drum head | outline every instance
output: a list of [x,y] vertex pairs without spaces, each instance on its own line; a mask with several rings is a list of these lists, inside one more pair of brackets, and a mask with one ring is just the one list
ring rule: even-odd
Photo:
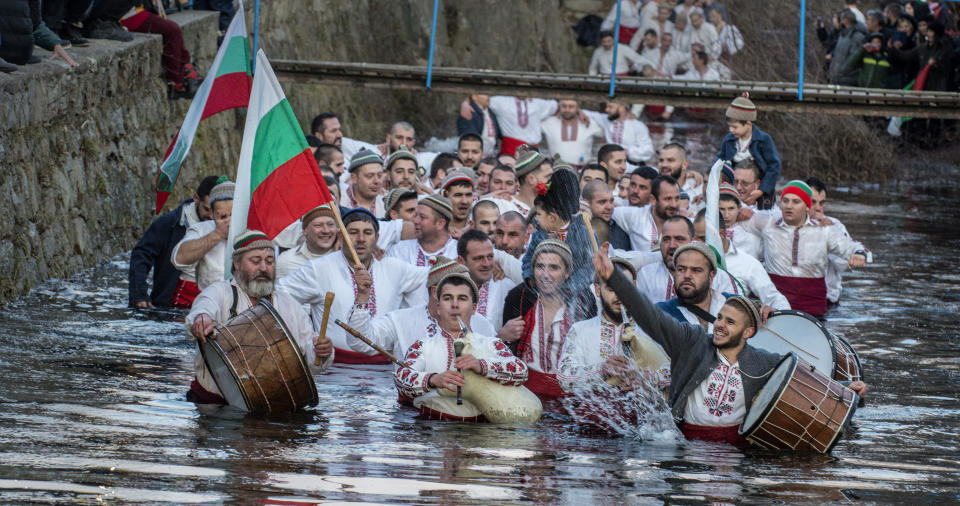
[[765,384],[756,395],[739,429],[740,435],[748,435],[756,429],[779,399],[784,388],[789,381],[798,362],[795,354],[791,353],[784,357],[769,376]]
[[835,365],[835,345],[834,338],[821,323],[813,317],[800,311],[785,310],[773,312],[766,322],[748,342],[752,347],[783,355],[793,352],[800,358],[811,364],[822,374],[832,377]]
[[225,358],[225,354],[214,338],[208,337],[205,342],[200,343],[201,352],[208,369],[215,381],[222,397],[227,401],[229,405],[242,410],[249,411],[248,403],[240,387],[235,369]]

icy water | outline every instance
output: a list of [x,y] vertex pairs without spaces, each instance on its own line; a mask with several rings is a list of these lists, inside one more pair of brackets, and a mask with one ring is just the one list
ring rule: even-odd
[[0,503],[191,502],[288,503],[292,502],[453,503],[535,502],[565,504],[639,504],[719,502],[770,503],[795,502],[960,503],[960,408],[958,404],[960,303],[955,255],[960,248],[958,189],[860,187],[831,191],[828,214],[838,217],[875,252],[875,263],[847,275],[842,306],[829,313],[829,327],[847,336],[859,352],[871,390],[867,406],[857,411],[852,432],[827,456],[742,452],[725,445],[679,440],[667,434],[638,437],[604,437],[582,433],[564,416],[548,415],[534,428],[423,422],[398,405],[387,367],[339,366],[318,379],[319,407],[296,415],[267,419],[246,417],[229,409],[200,409],[184,400],[195,347],[173,315],[139,313],[127,308],[126,265],[124,254],[75,280],[50,282],[5,307],[0,325]]

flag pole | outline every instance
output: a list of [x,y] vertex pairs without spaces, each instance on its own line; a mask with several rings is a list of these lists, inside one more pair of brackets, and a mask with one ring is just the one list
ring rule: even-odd
[[431,88],[432,80],[432,75],[434,59],[436,34],[436,30],[438,14],[439,0],[434,0],[432,21],[428,62],[427,74],[425,87],[429,90]]
[[799,58],[798,81],[797,96],[799,101],[803,101],[804,69],[805,32],[805,22],[806,0],[801,0],[800,5],[799,45]]
[[616,77],[617,70],[616,68],[618,52],[620,25],[621,3],[622,0],[617,0],[616,20],[615,25],[612,65],[610,78],[609,97],[615,97]]
[[342,246],[348,250],[354,262],[354,265],[360,265],[361,263],[347,232],[344,224],[340,215],[339,205],[331,200],[330,205],[334,215],[335,220],[340,230],[343,242]]
[[253,49],[252,53],[253,55],[251,68],[254,73],[256,69],[256,57],[258,49],[258,44],[260,9],[260,0],[255,0],[254,24],[253,45]]

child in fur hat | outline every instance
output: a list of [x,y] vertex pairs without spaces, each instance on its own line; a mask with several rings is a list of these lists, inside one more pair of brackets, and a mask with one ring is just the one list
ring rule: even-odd
[[[723,139],[717,159],[736,163],[751,159],[760,169],[762,174],[759,188],[764,195],[755,202],[759,209],[769,209],[773,205],[776,184],[781,172],[781,161],[775,145],[770,135],[762,131],[755,125],[757,118],[757,108],[744,92],[743,96],[735,98],[726,111],[727,124],[729,132]],[[747,206],[754,202],[745,202]]]

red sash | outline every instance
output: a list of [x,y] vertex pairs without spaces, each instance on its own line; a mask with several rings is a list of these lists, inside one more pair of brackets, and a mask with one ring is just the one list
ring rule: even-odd
[[638,31],[639,27],[628,27],[621,25],[619,29],[619,42],[625,44],[629,44],[634,34]]
[[473,423],[486,423],[486,418],[482,415],[471,417],[463,417],[452,415],[438,411],[422,405],[419,409],[419,414],[418,418],[429,420],[451,421]]
[[815,317],[822,317],[827,311],[826,287],[824,278],[812,278],[781,276],[771,273],[769,275],[777,290],[786,297],[792,309],[805,312]]
[[657,105],[649,105],[644,108],[650,116],[660,116],[665,112],[666,108],[665,106]]
[[[516,149],[520,146],[528,143],[518,139],[504,136],[502,138],[500,154],[506,154],[512,156],[516,156]],[[535,145],[530,145],[535,149],[538,147]]]
[[193,302],[200,292],[197,283],[193,281],[189,281],[182,279],[178,279],[174,294],[171,302],[173,307],[188,309],[192,307]]
[[543,401],[555,400],[566,395],[559,385],[555,374],[545,374],[528,368],[528,378],[524,386],[528,389]]
[[190,388],[187,394],[187,400],[199,404],[218,404],[225,405],[229,403],[220,395],[210,392],[201,386],[197,379],[195,378],[191,381]]
[[749,446],[749,442],[742,436],[738,433],[739,425],[729,426],[705,426],[690,424],[683,421],[680,425],[680,430],[687,439],[696,439],[716,442],[727,443],[741,448]]
[[379,354],[373,355],[369,355],[351,350],[335,347],[334,363],[347,364],[369,364],[378,365],[391,364],[390,360],[384,356]]

